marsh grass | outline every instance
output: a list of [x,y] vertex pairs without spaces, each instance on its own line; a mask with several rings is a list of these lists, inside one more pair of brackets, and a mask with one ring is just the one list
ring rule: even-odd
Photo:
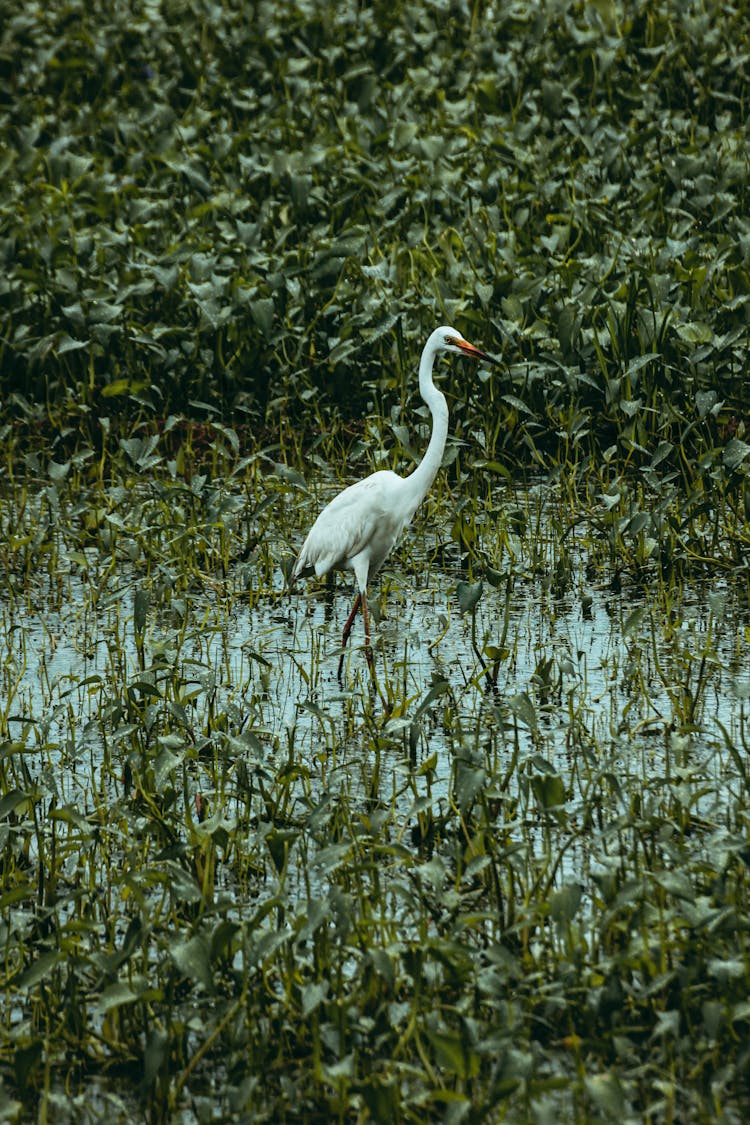
[[[742,5],[601,3],[347,6],[313,3],[97,5],[0,5],[0,126],[7,142],[0,179],[0,569],[0,931],[4,956],[0,1117],[92,1121],[745,1121],[748,1116],[748,518],[748,15]],[[321,503],[342,484],[384,465],[407,472],[423,447],[427,421],[412,378],[421,342],[437,322],[454,323],[506,365],[494,374],[445,365],[439,376],[451,404],[451,437],[437,485],[373,597],[378,685],[373,689],[356,633],[337,684],[338,640],[351,595],[343,585],[284,593],[287,565]]]
[[744,582],[705,583],[700,570],[668,583],[653,552],[639,551],[641,529],[630,506],[615,520],[612,484],[584,516],[578,475],[495,489],[489,505],[468,504],[445,478],[382,582],[375,628],[379,692],[372,689],[359,638],[349,653],[342,688],[335,675],[348,587],[283,593],[283,562],[312,514],[298,478],[237,454],[223,435],[220,462],[183,478],[152,443],[125,446],[100,472],[52,469],[50,484],[20,479],[6,510],[12,581],[3,602],[2,833],[6,1019],[2,1038],[7,1114],[76,1119],[249,1116],[266,1120],[389,1115],[404,1120],[489,1113],[520,1120],[554,1111],[567,1120],[618,1112],[660,1119],[740,1114],[747,1102],[740,1032],[748,1018],[743,918],[746,911],[747,596]]

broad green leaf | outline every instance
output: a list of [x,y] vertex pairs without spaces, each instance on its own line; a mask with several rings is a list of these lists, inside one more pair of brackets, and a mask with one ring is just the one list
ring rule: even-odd
[[131,384],[129,379],[117,379],[105,385],[101,388],[101,393],[104,398],[112,397],[129,392]]
[[623,625],[623,637],[627,638],[638,631],[643,621],[648,615],[648,606],[640,606],[631,612],[626,619]]
[[750,452],[750,444],[747,443],[737,438],[731,438],[724,449],[723,456],[723,461],[727,468],[733,471],[738,469],[742,464]]
[[484,769],[457,757],[455,764],[455,798],[463,814],[467,812],[485,783],[487,775]]
[[17,988],[22,989],[32,988],[48,977],[53,970],[65,959],[63,953],[59,951],[51,951],[42,954],[28,967],[14,983]]
[[475,1077],[479,1072],[480,1061],[478,1055],[464,1037],[454,1033],[425,1028],[425,1034],[435,1054],[436,1061],[440,1067],[464,1080]]
[[4,794],[0,799],[0,821],[11,813],[15,813],[32,800],[32,794],[19,788],[15,788]]
[[567,799],[565,784],[560,775],[534,774],[531,779],[532,787],[536,798],[542,808],[548,810],[558,808],[564,805]]
[[260,298],[250,302],[250,309],[253,319],[265,338],[269,339],[272,331],[275,311],[273,299],[269,298]]
[[57,353],[61,356],[68,353],[86,348],[89,344],[89,340],[81,340],[70,337],[68,334],[63,334],[56,346]]
[[596,1107],[610,1118],[621,1119],[626,1112],[627,1106],[621,1083],[617,1075],[610,1071],[584,1078],[586,1091]]
[[420,703],[415,714],[415,719],[419,719],[431,705],[434,701],[442,696],[449,687],[449,681],[443,676],[438,674],[434,678],[432,685],[422,701]]
[[186,941],[175,943],[170,948],[171,956],[180,972],[200,985],[208,992],[213,992],[213,975],[210,963],[209,947],[207,942],[202,935],[196,935]]
[[483,589],[483,582],[480,580],[473,583],[463,582],[459,582],[456,588],[459,604],[460,612],[463,614],[474,611],[482,595]]
[[134,599],[134,626],[136,633],[142,634],[145,629],[150,602],[150,595],[148,590],[144,587],[138,587],[135,592]]
[[514,694],[509,700],[508,705],[511,713],[531,731],[536,731],[538,726],[538,720],[535,705],[526,691]]
[[306,1017],[319,1007],[329,993],[330,987],[328,982],[324,980],[319,982],[312,982],[303,986],[301,990],[302,1004],[302,1014]]
[[555,922],[562,923],[569,923],[573,918],[578,910],[582,898],[583,888],[579,883],[569,882],[559,890],[552,893],[549,900],[550,915]]
[[522,399],[512,394],[502,394],[502,401],[524,416],[534,417],[535,413],[531,407]]
[[720,958],[716,957],[709,960],[707,968],[709,975],[721,981],[740,980],[747,976],[747,967],[742,959],[736,958]]
[[669,456],[673,449],[672,443],[668,441],[662,440],[659,444],[652,457],[651,464],[653,468],[657,467],[664,460]]
[[138,1000],[138,995],[126,982],[117,982],[107,987],[103,992],[94,1006],[101,1016],[111,1010],[124,1005],[133,1003]]
[[79,810],[70,804],[65,805],[51,810],[49,814],[50,819],[65,823],[74,828],[85,837],[90,836],[95,830],[93,825],[83,816]]
[[695,901],[695,889],[693,884],[685,873],[680,871],[661,871],[653,874],[653,879],[667,891],[679,899],[685,899],[689,902]]
[[676,331],[679,337],[684,341],[690,344],[704,344],[713,341],[713,332],[708,324],[697,322],[691,322],[676,325]]
[[696,406],[698,414],[701,419],[705,418],[709,413],[714,414],[724,403],[719,401],[715,390],[711,389],[706,391],[697,391],[695,397]]

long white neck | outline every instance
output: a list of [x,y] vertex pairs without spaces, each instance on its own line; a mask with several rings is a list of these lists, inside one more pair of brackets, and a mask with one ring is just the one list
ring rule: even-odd
[[419,385],[421,396],[431,412],[432,418],[432,430],[430,440],[423,459],[417,467],[403,482],[410,500],[409,519],[413,514],[427,493],[433,482],[441,464],[448,431],[448,409],[445,397],[434,385],[432,378],[433,365],[437,352],[429,340],[422,352],[419,370]]

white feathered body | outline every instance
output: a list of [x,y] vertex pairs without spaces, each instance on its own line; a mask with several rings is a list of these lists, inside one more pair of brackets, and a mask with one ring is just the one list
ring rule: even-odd
[[365,589],[369,580],[373,578],[413,517],[418,502],[407,507],[397,502],[400,495],[407,491],[405,480],[392,471],[382,470],[344,489],[320,513],[303,544],[292,572],[292,580],[313,572],[319,578],[333,570],[350,569],[354,571],[360,591]]
[[468,342],[454,329],[444,326],[433,331],[424,347],[419,366],[419,390],[432,416],[432,433],[423,459],[410,475],[403,478],[388,470],[379,471],[343,490],[321,512],[304,542],[291,573],[291,583],[301,576],[313,573],[320,577],[335,569],[350,569],[354,571],[360,595],[344,632],[344,645],[353,616],[361,600],[365,616],[367,611],[366,591],[368,582],[377,573],[427,493],[440,467],[448,430],[448,410],[445,398],[433,383],[432,374],[435,358],[445,352],[471,355],[477,358],[489,358]]

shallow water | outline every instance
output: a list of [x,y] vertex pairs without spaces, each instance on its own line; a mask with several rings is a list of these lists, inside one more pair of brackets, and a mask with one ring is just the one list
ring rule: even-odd
[[545,579],[518,575],[497,590],[485,582],[475,611],[461,614],[456,589],[462,574],[430,568],[421,588],[397,570],[399,557],[371,596],[378,691],[374,689],[364,656],[361,618],[354,624],[341,685],[337,679],[341,631],[351,603],[351,589],[341,579],[333,590],[313,584],[287,595],[279,572],[276,592],[266,597],[246,596],[247,565],[228,576],[226,584],[148,608],[141,660],[134,627],[135,581],[119,575],[94,602],[92,574],[69,573],[63,599],[40,586],[24,602],[0,607],[5,656],[8,734],[24,746],[30,768],[37,746],[41,763],[57,767],[61,800],[78,800],[88,784],[83,763],[95,770],[106,740],[118,741],[112,717],[125,693],[154,684],[154,708],[169,700],[187,708],[195,732],[210,728],[210,713],[223,712],[234,736],[253,736],[245,745],[259,764],[293,758],[316,768],[305,776],[306,803],[316,788],[364,785],[363,757],[371,752],[375,733],[391,773],[391,795],[403,790],[403,773],[435,753],[430,795],[447,800],[455,756],[468,749],[498,763],[511,754],[537,755],[570,786],[571,776],[589,759],[624,776],[667,771],[670,747],[711,759],[723,743],[722,725],[733,740],[742,739],[749,686],[747,616],[733,607],[731,589],[685,588],[679,601],[679,620],[665,624],[659,606],[643,591],[623,593],[587,585],[577,573],[563,597],[552,597]]
[[[560,916],[572,900],[577,926],[595,928],[599,884],[612,872],[637,870],[643,838],[658,834],[670,872],[670,832],[690,834],[690,848],[711,869],[744,839],[744,823],[733,823],[744,778],[735,755],[747,753],[746,712],[750,689],[750,626],[741,593],[713,585],[616,589],[590,560],[586,539],[566,543],[566,580],[554,583],[557,543],[542,521],[533,559],[523,543],[503,557],[482,590],[428,531],[417,532],[395,553],[371,595],[376,685],[365,661],[361,620],[355,623],[339,684],[340,636],[353,599],[349,583],[303,585],[285,593],[281,566],[264,585],[254,561],[236,563],[224,577],[196,576],[188,592],[95,554],[0,599],[2,650],[0,705],[8,736],[1,748],[9,803],[16,809],[13,789],[35,793],[37,809],[24,834],[23,862],[44,871],[44,851],[57,841],[54,912],[60,928],[76,927],[82,869],[89,898],[106,917],[90,940],[97,958],[124,944],[134,907],[155,931],[140,969],[156,978],[193,937],[193,909],[206,909],[206,933],[217,917],[247,927],[247,943],[305,934],[309,915],[349,893],[372,899],[403,942],[418,944],[431,925],[422,904],[442,910],[441,885],[466,896],[469,911],[495,903],[477,940],[483,949],[528,902],[557,900]],[[36,933],[36,882],[23,887],[9,908],[8,935]],[[505,914],[481,884],[482,865],[493,848],[512,906]],[[412,884],[426,889],[416,910],[404,904]],[[31,1009],[20,1000],[10,1020],[20,1030]],[[188,926],[175,935],[169,897]],[[113,1095],[104,1081],[101,1095],[130,1101],[130,1085]],[[204,884],[202,861],[212,853],[216,868]],[[247,950],[238,946],[232,966],[239,975]],[[98,1033],[103,1016],[96,999],[90,1018]],[[226,1075],[211,1071],[220,1098]]]

